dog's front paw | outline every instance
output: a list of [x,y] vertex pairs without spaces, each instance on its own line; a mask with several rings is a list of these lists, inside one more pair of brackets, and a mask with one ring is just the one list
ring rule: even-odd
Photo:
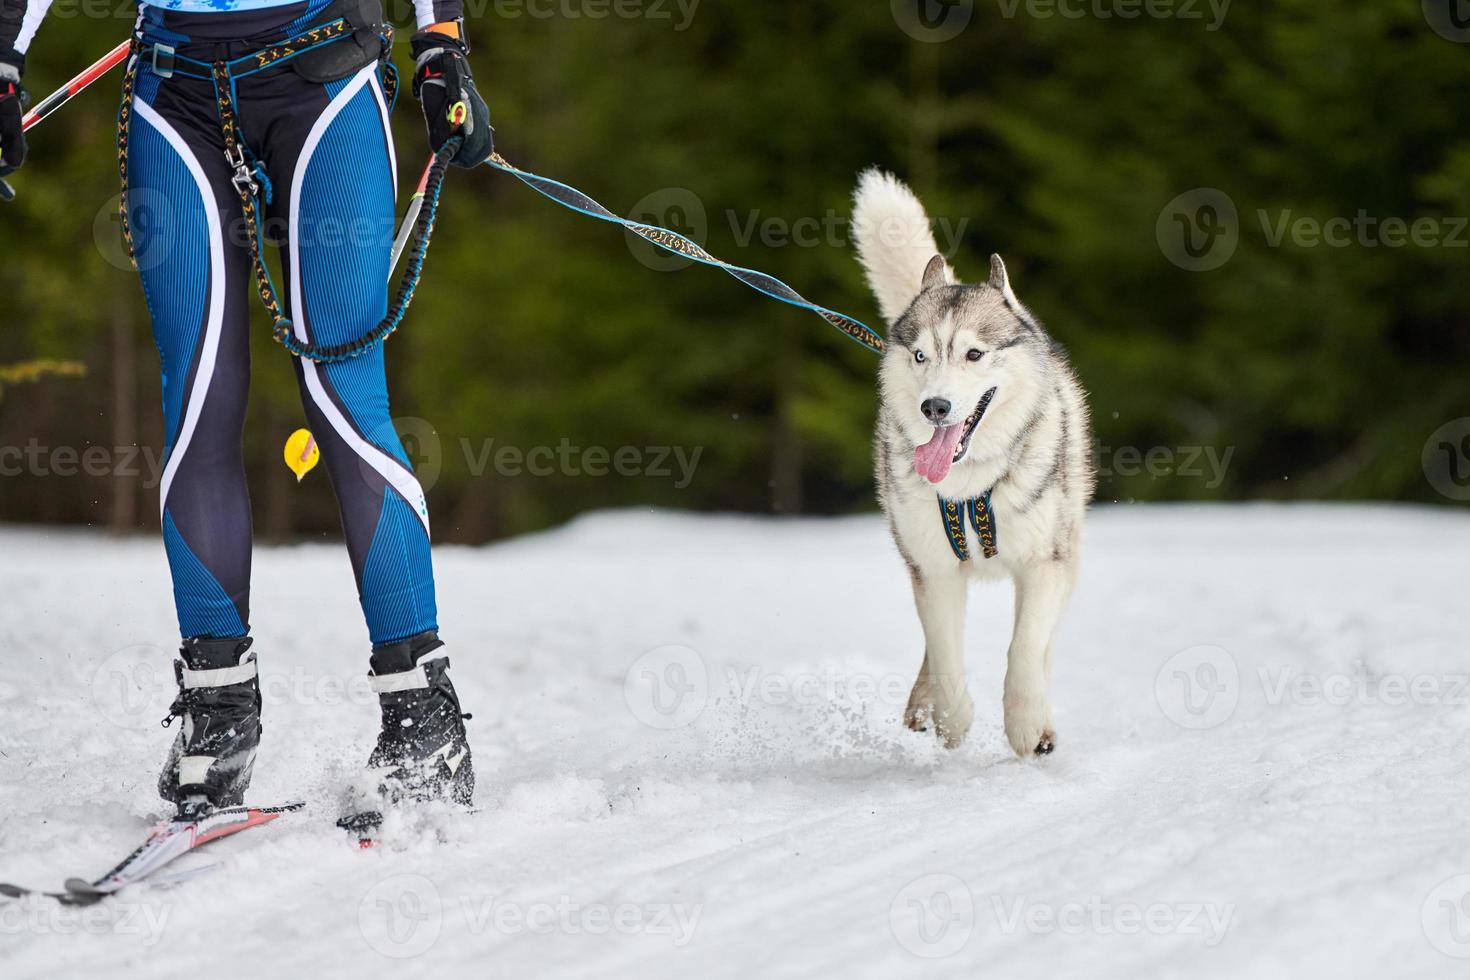
[[974,712],[973,699],[960,683],[959,690],[948,690],[946,685],[936,685],[928,673],[922,673],[916,681],[905,712],[905,724],[912,730],[921,732],[934,731],[948,748],[956,748],[963,742],[973,722]]
[[1051,718],[1050,705],[1044,697],[1007,694],[1004,700],[1004,725],[1007,738],[1011,746],[1018,756],[1025,758],[1033,754],[1046,755],[1054,751],[1057,738]]

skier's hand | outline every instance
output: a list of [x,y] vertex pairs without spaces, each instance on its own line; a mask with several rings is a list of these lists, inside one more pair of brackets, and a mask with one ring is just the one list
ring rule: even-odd
[[458,35],[457,24],[436,24],[412,37],[412,51],[416,62],[413,90],[424,111],[430,147],[436,154],[452,136],[463,136],[463,143],[451,162],[461,167],[472,168],[486,161],[493,151],[493,130],[488,107],[476,89],[467,58],[468,46]]
[[27,147],[22,124],[25,105],[25,94],[20,85],[21,72],[19,67],[0,57],[0,177],[6,176],[19,168],[25,159]]

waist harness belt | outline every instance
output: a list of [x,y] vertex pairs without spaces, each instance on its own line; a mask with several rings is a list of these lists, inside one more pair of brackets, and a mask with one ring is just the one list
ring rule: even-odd
[[385,98],[390,111],[396,100],[399,74],[386,56],[392,44],[392,26],[383,24],[359,28],[342,16],[290,38],[232,60],[204,61],[180,55],[173,46],[150,41],[139,33],[132,40],[123,83],[123,96],[118,125],[119,172],[122,185],[121,228],[128,255],[137,269],[129,217],[127,160],[129,131],[137,70],[145,62],[164,79],[176,75],[212,82],[227,161],[234,172],[232,182],[240,198],[242,213],[249,230],[247,241],[257,291],[272,321],[272,336],[294,355],[320,363],[344,361],[372,349],[393,333],[402,322],[418,285],[434,225],[443,177],[462,140],[453,137],[435,156],[424,191],[424,205],[418,216],[404,273],[385,318],[357,340],[333,345],[318,345],[297,337],[292,321],[286,316],[276,287],[263,258],[263,226],[260,203],[262,193],[269,204],[272,194],[269,178],[241,135],[236,105],[238,80],[286,63],[324,47],[360,37],[365,30],[375,32],[382,45],[381,69]]

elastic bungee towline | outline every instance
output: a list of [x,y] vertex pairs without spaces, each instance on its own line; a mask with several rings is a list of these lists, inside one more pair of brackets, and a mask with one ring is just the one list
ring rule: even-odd
[[790,305],[814,312],[851,339],[874,353],[882,354],[885,341],[876,331],[854,318],[807,300],[791,287],[773,276],[726,262],[712,255],[696,242],[660,226],[637,222],[618,216],[583,192],[562,182],[526,171],[511,164],[496,152],[491,156],[486,165],[511,175],[544,196],[573,211],[618,225],[665,250],[708,266],[721,269],[762,294]]

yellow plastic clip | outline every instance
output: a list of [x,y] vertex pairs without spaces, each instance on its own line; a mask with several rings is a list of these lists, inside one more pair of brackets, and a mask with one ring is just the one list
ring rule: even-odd
[[459,126],[464,124],[468,118],[469,112],[467,105],[464,101],[458,101],[449,108],[447,116],[449,121],[454,125]]
[[311,432],[305,429],[298,429],[288,439],[284,448],[284,461],[300,482],[310,470],[316,466],[320,457],[319,448]]

